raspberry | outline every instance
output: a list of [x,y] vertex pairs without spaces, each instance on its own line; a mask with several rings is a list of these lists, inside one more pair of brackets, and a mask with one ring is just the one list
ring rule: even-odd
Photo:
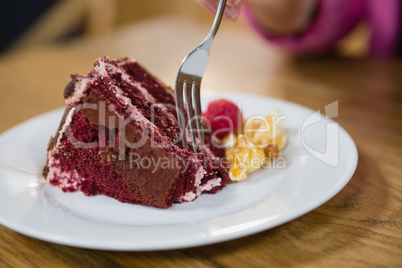
[[242,119],[242,115],[240,110],[237,105],[230,101],[223,99],[218,99],[208,104],[207,110],[202,114],[205,118],[218,138],[223,138],[229,134],[237,131],[241,125]]

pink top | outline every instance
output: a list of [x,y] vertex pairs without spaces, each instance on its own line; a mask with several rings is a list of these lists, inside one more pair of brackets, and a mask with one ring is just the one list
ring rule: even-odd
[[390,56],[393,52],[397,43],[401,25],[401,20],[402,0],[320,0],[320,4],[316,16],[307,30],[300,35],[294,36],[275,36],[256,22],[251,12],[245,6],[244,12],[246,19],[255,30],[264,38],[285,49],[293,52],[297,54],[302,54],[307,53],[318,54],[328,50],[338,41],[346,35],[361,21],[366,20],[371,30],[370,45],[370,54],[374,56]]

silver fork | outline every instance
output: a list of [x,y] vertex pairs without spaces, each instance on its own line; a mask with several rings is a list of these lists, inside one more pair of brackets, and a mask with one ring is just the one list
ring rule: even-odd
[[226,3],[226,0],[220,0],[216,15],[211,29],[204,41],[186,56],[183,60],[180,66],[176,77],[175,92],[176,108],[183,148],[187,150],[186,114],[187,115],[193,150],[197,154],[196,130],[197,130],[198,138],[201,145],[204,145],[204,134],[202,130],[202,118],[201,109],[200,90],[201,82],[209,56],[210,47],[219,27],[224,11]]

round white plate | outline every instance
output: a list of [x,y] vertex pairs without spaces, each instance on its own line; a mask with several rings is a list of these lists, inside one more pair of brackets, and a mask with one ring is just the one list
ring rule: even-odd
[[282,121],[287,131],[288,143],[283,153],[286,161],[270,169],[259,170],[251,174],[247,180],[237,183],[230,183],[221,191],[214,195],[205,194],[193,202],[182,204],[174,204],[169,210],[121,203],[113,199],[103,196],[86,197],[81,192],[63,193],[57,188],[41,182],[41,170],[46,161],[46,147],[50,136],[54,134],[62,115],[63,109],[56,110],[31,119],[0,135],[0,224],[26,235],[55,243],[85,248],[111,250],[154,250],[173,249],[205,245],[242,237],[269,229],[297,218],[323,204],[340,191],[351,178],[356,168],[358,157],[356,146],[346,131],[328,117],[337,115],[337,102],[325,108],[327,117],[314,111],[290,102],[261,96],[235,93],[223,95],[208,95],[203,97],[204,105],[216,98],[228,98],[240,105],[245,117],[256,115],[266,116],[275,109],[279,109],[286,118]]

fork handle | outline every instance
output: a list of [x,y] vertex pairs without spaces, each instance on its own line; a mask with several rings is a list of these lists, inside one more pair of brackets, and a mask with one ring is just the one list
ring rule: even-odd
[[219,28],[224,12],[227,0],[220,0],[219,3],[213,24],[209,33],[203,42],[204,43],[208,41],[210,41],[211,42],[215,36]]

